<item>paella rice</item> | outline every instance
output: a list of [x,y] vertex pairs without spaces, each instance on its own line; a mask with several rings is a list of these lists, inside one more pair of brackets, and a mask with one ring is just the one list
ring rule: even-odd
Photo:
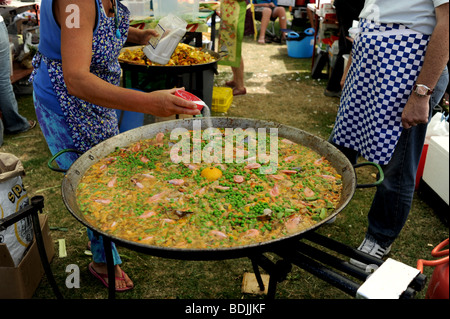
[[[245,162],[217,163],[174,163],[170,154],[175,142],[167,134],[159,133],[153,138],[136,142],[124,148],[119,148],[90,167],[84,175],[78,186],[77,192],[78,204],[86,219],[93,226],[119,238],[154,246],[196,249],[206,249],[224,247],[234,247],[268,241],[298,233],[324,219],[334,211],[339,202],[342,188],[341,177],[327,160],[311,149],[278,136],[278,160],[276,171],[271,174],[261,173],[260,169],[263,163],[246,158]],[[204,150],[209,142],[202,137],[201,145]],[[248,152],[248,140],[244,145],[244,152]]]

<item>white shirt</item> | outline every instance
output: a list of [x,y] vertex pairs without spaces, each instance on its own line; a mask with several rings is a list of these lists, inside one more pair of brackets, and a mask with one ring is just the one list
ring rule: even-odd
[[413,30],[426,34],[432,34],[436,23],[435,8],[441,5],[449,2],[449,0],[366,0],[364,7],[360,14],[360,18],[364,18],[379,23],[395,23],[402,24]]

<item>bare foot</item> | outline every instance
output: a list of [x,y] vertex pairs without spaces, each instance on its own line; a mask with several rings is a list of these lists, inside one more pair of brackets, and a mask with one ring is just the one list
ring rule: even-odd
[[241,95],[245,95],[246,93],[246,88],[244,87],[240,89],[236,87],[233,90],[233,94],[234,96]]
[[236,84],[234,80],[230,80],[232,81],[227,81],[226,80],[225,85],[232,88],[235,87]]
[[[123,290],[127,288],[131,288],[133,287],[133,283],[126,273],[121,269],[119,265],[115,265],[114,268],[116,281],[115,279],[115,286],[116,290]],[[107,284],[108,281],[108,277],[104,275],[107,275],[107,265],[103,263],[98,263],[92,262],[92,267],[96,273],[97,272],[100,275],[104,276],[104,279]]]

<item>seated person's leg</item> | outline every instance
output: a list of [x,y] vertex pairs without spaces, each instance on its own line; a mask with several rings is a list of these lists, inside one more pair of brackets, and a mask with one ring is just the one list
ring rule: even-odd
[[272,13],[272,9],[268,8],[264,8],[264,9],[262,12],[261,23],[260,34],[258,39],[258,43],[263,44],[265,43],[265,35]]
[[[283,29],[287,29],[287,25],[286,14],[284,7],[276,7],[273,12],[272,17],[280,19],[279,20],[280,28]],[[285,40],[286,36],[285,32],[281,32],[281,38]]]

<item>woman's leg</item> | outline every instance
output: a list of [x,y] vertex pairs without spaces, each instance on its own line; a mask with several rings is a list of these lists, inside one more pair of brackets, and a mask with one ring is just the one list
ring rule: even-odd
[[233,75],[233,85],[234,83],[233,91],[233,95],[241,95],[246,94],[246,89],[244,83],[244,66],[243,57],[241,57],[240,67],[232,67]]
[[[36,114],[39,123],[43,134],[50,150],[53,155],[62,150],[67,149],[76,149],[70,134],[66,123],[64,117],[53,112],[42,106],[42,105],[33,95]],[[94,235],[92,231],[88,229],[88,236],[91,243],[91,250],[93,257],[93,267],[96,272],[102,274],[107,274],[106,261],[102,238]],[[79,155],[69,152],[61,155],[55,160],[61,169],[67,170],[77,159]],[[122,277],[122,270],[119,266],[122,262],[113,242],[111,246],[114,261],[116,277]],[[116,288],[132,287],[133,284],[126,274],[124,274],[125,280],[116,280]]]

